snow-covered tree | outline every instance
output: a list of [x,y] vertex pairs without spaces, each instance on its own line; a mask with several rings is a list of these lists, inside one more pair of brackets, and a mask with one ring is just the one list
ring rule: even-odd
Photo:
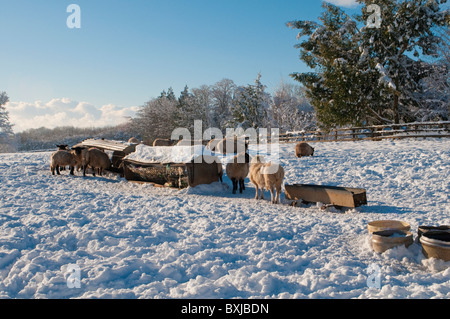
[[0,92],[0,152],[10,152],[15,151],[15,142],[14,133],[12,127],[14,126],[10,122],[9,118],[9,114],[5,106],[9,102],[9,98],[5,92]]
[[420,121],[425,121],[450,120],[450,78],[449,74],[450,70],[450,28],[442,28],[438,30],[438,32],[443,40],[441,45],[438,49],[439,57],[430,62],[431,70],[429,74],[422,82],[423,92],[420,92],[417,98],[421,106],[416,109],[415,117]]
[[228,79],[223,79],[211,86],[212,99],[211,122],[211,126],[224,130],[229,122],[231,122],[232,118],[232,111],[234,95],[237,88],[236,84],[232,80]]
[[[439,47],[443,46],[443,40],[436,31],[436,28],[444,27],[448,28],[450,11],[441,9],[441,4],[447,2],[436,0],[410,0],[404,1],[380,0],[376,2],[381,9],[383,21],[380,28],[362,28],[362,45],[370,55],[370,59],[376,63],[381,76],[379,84],[383,87],[382,93],[393,101],[385,106],[385,115],[397,123],[401,121],[415,121],[414,111],[421,106],[421,96],[416,93],[424,91],[423,82],[433,71],[433,66],[423,60],[427,57],[438,57]],[[366,21],[370,13],[363,10],[359,21]],[[367,6],[373,1],[365,0],[358,1]]]
[[265,92],[266,87],[260,82],[261,74],[258,75],[254,85],[248,85],[244,87],[238,87],[236,90],[232,108],[233,119],[231,124],[239,126],[244,129],[251,128],[257,129],[267,127],[269,123],[268,115],[268,111],[271,101],[271,95]]
[[183,128],[187,128],[194,135],[194,121],[201,120],[206,127],[209,123],[209,112],[211,100],[209,89],[205,84],[199,88],[193,89],[191,93],[186,85],[185,89],[181,93],[178,102],[177,108],[174,116],[177,127]]
[[304,88],[300,86],[291,84],[286,84],[282,82],[280,86],[275,90],[270,109],[271,118],[274,126],[279,128],[281,132],[307,130],[312,130],[316,128],[316,122],[314,110],[305,95]]
[[141,135],[144,140],[153,140],[157,138],[170,138],[173,130],[177,127],[177,124],[174,116],[177,110],[178,100],[170,98],[166,96],[161,96],[151,100],[146,103],[140,109],[137,113],[135,118],[132,121],[132,127]]
[[431,72],[431,66],[421,59],[425,56],[435,56],[442,39],[434,31],[436,27],[448,27],[449,12],[440,8],[441,1],[409,0],[382,0],[375,2],[381,8],[382,20],[381,26],[372,28],[366,24],[372,13],[366,10],[372,0],[357,0],[364,5],[361,13],[352,19],[342,9],[324,2],[324,11],[318,22],[310,21],[296,21],[288,23],[290,27],[300,30],[298,38],[307,38],[298,45],[301,59],[314,71],[307,73],[297,73],[292,76],[304,84],[311,102],[316,110],[319,122],[326,127],[380,123],[388,123],[414,120],[414,108],[421,107],[416,93],[423,91],[423,81]]

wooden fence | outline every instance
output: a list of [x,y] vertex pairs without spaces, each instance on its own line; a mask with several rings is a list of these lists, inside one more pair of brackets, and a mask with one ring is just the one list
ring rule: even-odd
[[370,140],[377,141],[385,139],[423,138],[446,138],[450,137],[450,121],[444,122],[422,122],[403,124],[382,125],[362,127],[358,127],[334,129],[327,131],[308,131],[288,132],[280,135],[279,141],[282,143],[299,142],[299,141],[322,142],[353,141]]

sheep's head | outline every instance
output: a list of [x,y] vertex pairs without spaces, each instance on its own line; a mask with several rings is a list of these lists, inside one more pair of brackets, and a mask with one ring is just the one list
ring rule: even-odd
[[265,161],[263,156],[261,155],[257,155],[251,159],[251,163],[253,164],[260,163],[264,163]]
[[68,150],[68,145],[56,145],[59,151],[60,150]]
[[72,150],[73,150],[75,155],[80,156],[82,154],[82,150],[87,149],[84,147],[73,147]]

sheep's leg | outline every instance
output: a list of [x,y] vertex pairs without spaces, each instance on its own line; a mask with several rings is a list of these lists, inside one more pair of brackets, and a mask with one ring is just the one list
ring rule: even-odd
[[275,202],[274,191],[275,191],[273,187],[270,187],[271,199],[271,203],[274,204]]
[[261,197],[260,195],[261,200],[264,200],[264,187],[262,187],[260,189],[261,193]]
[[60,175],[59,165],[57,165],[56,168],[57,175]]
[[55,167],[53,166],[51,166],[51,169],[52,175],[55,175]]
[[233,189],[232,193],[235,194],[236,194],[237,188],[237,183],[238,183],[236,179],[234,178],[232,178],[233,188]]
[[244,180],[239,180],[240,192],[242,195],[243,191],[244,189],[245,191]]
[[277,203],[281,203],[280,197],[281,193],[281,186],[280,186],[278,187],[277,188]]
[[242,190],[245,191],[245,180],[244,179],[240,182],[242,182]]
[[258,200],[259,198],[259,189],[258,185],[255,185],[256,190],[255,199]]
[[70,168],[70,175],[74,175],[74,168],[72,165]]
[[83,165],[83,177],[86,177],[86,171],[87,165]]

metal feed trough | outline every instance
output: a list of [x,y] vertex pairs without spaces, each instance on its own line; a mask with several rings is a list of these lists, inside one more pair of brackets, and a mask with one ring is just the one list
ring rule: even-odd
[[296,184],[294,185],[285,185],[286,200],[301,200],[305,202],[321,203],[339,207],[348,207],[353,208],[368,204],[367,203],[366,189],[344,187],[326,186]]

